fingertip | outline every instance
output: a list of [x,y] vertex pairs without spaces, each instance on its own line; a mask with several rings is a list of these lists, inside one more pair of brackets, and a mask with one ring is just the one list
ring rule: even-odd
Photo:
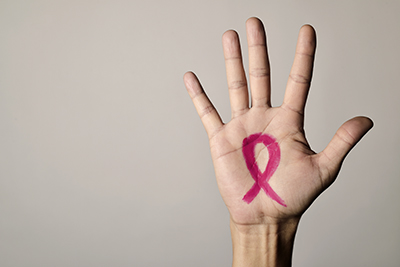
[[193,79],[194,73],[191,71],[187,71],[183,76],[183,80],[185,85],[187,89],[190,87],[190,80]]
[[347,121],[346,124],[350,124],[356,128],[364,129],[368,129],[372,128],[374,124],[372,120],[368,117],[364,116],[357,116]]
[[315,35],[315,28],[310,24],[306,24],[302,25],[302,26],[300,30],[309,31],[310,33],[314,33]]
[[233,29],[228,29],[230,30],[226,30],[223,34],[223,36],[222,34],[223,39],[235,38],[238,37],[238,33]]
[[251,18],[247,19],[246,24],[247,28],[248,27],[263,26],[263,22],[257,17],[249,17]]
[[309,24],[305,24],[300,28],[297,41],[296,49],[296,53],[300,54],[301,55],[305,55],[313,57],[315,56],[316,46],[317,42],[315,29]]
[[234,30],[230,29],[230,30],[225,31],[223,35],[222,36],[222,41],[224,46],[230,45],[231,46],[236,43],[239,38],[239,37],[238,33]]
[[184,74],[183,78],[185,86],[190,96],[192,97],[197,94],[196,90],[198,91],[200,89],[195,89],[198,88],[195,86],[198,81],[197,76],[191,71],[189,71]]
[[358,140],[362,138],[374,125],[373,121],[368,117],[364,116],[359,116],[351,119],[346,122],[343,126],[343,127],[358,143]]
[[369,129],[373,128],[374,124],[374,123],[371,118],[364,116],[359,116],[354,118],[354,119],[358,120],[361,125],[362,125],[369,130]]
[[246,22],[246,27],[247,37],[249,45],[265,45],[266,41],[266,35],[265,31],[264,26],[261,20],[255,17],[251,17],[253,18],[249,18]]
[[191,71],[187,71],[183,76],[184,81],[185,81],[192,78],[192,77],[196,75]]
[[300,28],[299,35],[299,40],[304,44],[315,48],[316,44],[316,32],[313,26],[309,24],[305,24]]

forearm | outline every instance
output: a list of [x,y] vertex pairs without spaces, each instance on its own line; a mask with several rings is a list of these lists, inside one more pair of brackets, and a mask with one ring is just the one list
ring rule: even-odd
[[233,249],[233,267],[240,267],[244,266],[249,267],[255,266],[260,267],[273,267],[277,266],[282,267],[291,266],[293,248],[295,235],[299,220],[296,218],[284,223],[265,225],[237,225],[231,220],[230,224],[231,230]]

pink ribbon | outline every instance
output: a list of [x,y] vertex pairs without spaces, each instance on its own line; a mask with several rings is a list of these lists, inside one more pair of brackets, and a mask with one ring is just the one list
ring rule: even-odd
[[[255,182],[251,189],[246,193],[243,199],[246,203],[250,204],[258,194],[261,188],[262,188],[267,195],[281,205],[286,207],[284,200],[277,195],[268,183],[269,180],[276,170],[279,164],[280,160],[280,149],[278,144],[274,138],[267,134],[257,133],[249,136],[243,140],[242,150],[246,163],[248,169],[251,175]],[[255,148],[258,143],[263,143],[267,147],[269,154],[269,160],[265,170],[262,174],[261,172],[255,158]]]

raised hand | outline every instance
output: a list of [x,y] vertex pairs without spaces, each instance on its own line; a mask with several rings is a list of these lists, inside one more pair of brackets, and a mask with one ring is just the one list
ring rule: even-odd
[[[283,103],[278,107],[272,107],[270,99],[270,69],[267,50],[265,32],[261,21],[256,18],[251,18],[246,23],[249,58],[249,85],[244,70],[239,39],[237,33],[231,30],[224,33],[222,40],[225,60],[232,115],[231,121],[225,124],[208,98],[195,75],[189,71],[184,77],[185,85],[208,134],[218,187],[231,216],[231,226],[241,232],[250,232],[263,226],[279,225],[293,222],[294,230],[300,217],[316,198],[321,193],[335,180],[345,156],[351,149],[373,125],[371,120],[365,117],[356,117],[346,122],[340,127],[327,147],[320,154],[312,151],[305,137],[303,127],[305,105],[311,81],[316,44],[316,35],[314,30],[309,24],[302,27],[299,34],[294,61],[289,76]],[[248,84],[251,92],[251,107],[249,103]]]

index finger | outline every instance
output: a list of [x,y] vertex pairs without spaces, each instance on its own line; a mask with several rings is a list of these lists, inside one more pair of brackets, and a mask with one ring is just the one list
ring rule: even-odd
[[295,58],[291,70],[287,84],[286,90],[282,107],[285,107],[302,115],[304,114],[304,110],[311,82],[312,76],[314,59],[316,47],[316,34],[314,28],[309,25],[304,25],[300,30],[296,48]]

